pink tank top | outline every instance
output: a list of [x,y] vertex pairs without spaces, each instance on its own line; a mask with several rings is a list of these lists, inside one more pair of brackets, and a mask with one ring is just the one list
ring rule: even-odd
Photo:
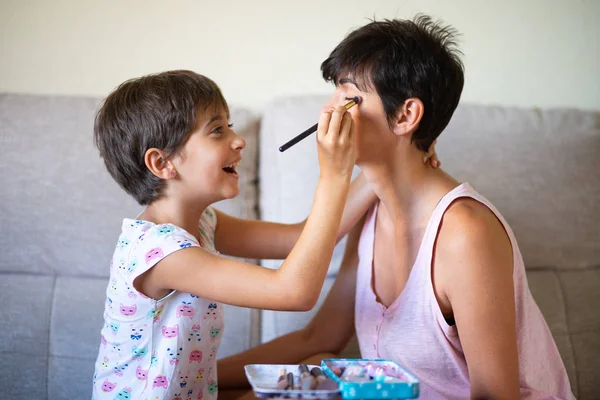
[[387,308],[377,301],[372,285],[374,230],[377,205],[369,212],[360,238],[355,310],[355,323],[362,358],[390,359],[400,364],[420,380],[420,399],[464,399],[470,397],[469,380],[466,362],[456,327],[448,325],[441,312],[434,293],[431,278],[431,264],[434,244],[442,217],[449,206],[456,198],[470,197],[487,206],[500,220],[509,236],[514,254],[514,283],[521,397],[525,399],[573,399],[565,368],[549,329],[529,290],[522,257],[513,233],[504,219],[488,200],[473,190],[469,184],[464,183],[449,192],[441,199],[430,218],[416,259],[405,286],[398,298]]

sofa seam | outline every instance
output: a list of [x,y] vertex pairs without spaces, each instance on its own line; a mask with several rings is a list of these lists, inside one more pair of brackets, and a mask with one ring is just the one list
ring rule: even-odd
[[49,399],[50,397],[49,386],[51,362],[51,342],[52,332],[51,330],[54,311],[54,303],[55,299],[56,289],[57,276],[55,274],[53,277],[51,292],[51,301],[49,302],[48,335],[47,359],[46,362],[46,392]]
[[556,268],[554,272],[557,279],[560,294],[562,298],[564,306],[565,317],[567,334],[569,344],[571,349],[571,353],[575,369],[574,374],[574,378],[576,381],[574,386],[577,388],[577,394],[579,395],[580,390],[579,381],[579,372],[576,353],[573,345],[572,334],[570,327],[570,321],[567,300],[566,292],[563,285],[559,272]]

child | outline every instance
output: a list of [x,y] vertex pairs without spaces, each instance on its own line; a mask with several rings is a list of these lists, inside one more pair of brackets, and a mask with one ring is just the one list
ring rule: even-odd
[[[93,399],[217,399],[216,357],[223,331],[223,303],[247,307],[281,310],[310,310],[316,303],[330,262],[345,204],[355,159],[355,140],[350,116],[343,107],[322,111],[317,137],[321,173],[310,215],[304,224],[287,225],[237,219],[211,208],[212,203],[238,195],[239,190],[237,168],[246,142],[231,129],[227,104],[216,84],[208,78],[189,71],[170,71],[125,82],[107,97],[95,119],[94,139],[109,172],[122,188],[146,208],[136,219],[125,219],[111,263],[99,353],[95,368]],[[373,199],[369,193],[359,188],[345,215],[347,221],[357,220]],[[220,256],[220,252],[229,255],[256,258],[287,258],[279,270],[271,270]]]
[[306,328],[281,337],[243,353],[219,361],[223,388],[240,388],[245,382],[241,366],[248,363],[315,363],[325,353],[339,353],[356,332],[362,358],[391,358],[419,377],[421,399],[571,399],[572,395],[566,371],[551,333],[528,288],[524,264],[515,236],[496,208],[467,183],[460,183],[440,169],[423,168],[419,156],[444,130],[459,102],[464,82],[463,67],[456,49],[454,29],[422,15],[412,20],[374,21],[350,33],[331,53],[321,66],[324,78],[337,85],[330,104],[355,96],[362,97],[360,108],[351,109],[357,137],[357,163],[379,200],[349,237],[342,266],[324,304]]

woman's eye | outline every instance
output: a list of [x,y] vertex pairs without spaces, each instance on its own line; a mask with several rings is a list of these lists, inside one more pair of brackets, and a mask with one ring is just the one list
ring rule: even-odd
[[233,128],[234,124],[233,123],[229,123],[228,126],[230,129]]

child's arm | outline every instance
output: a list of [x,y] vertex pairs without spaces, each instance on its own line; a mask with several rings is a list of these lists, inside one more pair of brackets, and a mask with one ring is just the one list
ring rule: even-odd
[[219,381],[219,389],[234,389],[249,387],[244,371],[244,365],[255,363],[295,364],[314,355],[321,353],[339,353],[346,345],[354,333],[354,315],[356,276],[358,263],[358,244],[364,221],[364,216],[350,231],[346,248],[339,272],[333,285],[325,301],[308,325],[304,328],[282,336],[241,353],[222,359],[218,361]]
[[341,106],[334,111],[322,113],[317,134],[321,172],[310,215],[296,245],[278,270],[273,270],[219,256],[198,247],[183,248],[168,255],[147,271],[138,277],[134,283],[137,289],[151,297],[161,297],[173,289],[230,304],[248,307],[281,310],[310,310],[317,301],[331,259],[342,214],[349,188],[355,157],[355,142],[350,114]]
[[[257,259],[283,259],[287,257],[302,233],[307,220],[294,224],[286,224],[236,218],[217,210],[217,226],[215,232],[215,247],[221,253],[237,257]],[[371,206],[377,197],[370,188],[362,172],[351,184],[348,196],[337,235],[336,242],[346,235],[349,231]]]
[[[286,224],[263,221],[241,219],[230,216],[217,210],[217,219],[218,223],[215,233],[215,246],[221,253],[242,258],[263,259],[284,259],[290,252],[303,230],[306,220],[295,224]],[[377,198],[371,189],[364,176],[361,172],[351,185],[337,236],[337,241],[341,240],[372,205]],[[435,142],[423,157],[423,162],[434,168],[438,168],[440,163],[435,152]]]

